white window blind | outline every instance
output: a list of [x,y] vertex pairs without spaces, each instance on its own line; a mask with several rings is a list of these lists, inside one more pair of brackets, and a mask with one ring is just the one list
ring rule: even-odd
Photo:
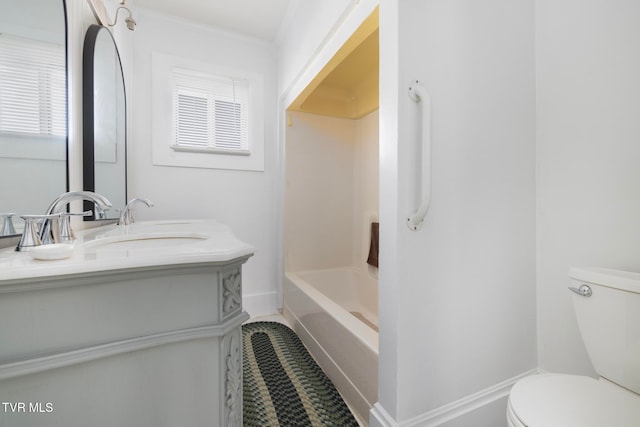
[[0,132],[7,132],[31,135],[56,136],[67,136],[66,114],[66,80],[65,51],[63,46],[0,33]]
[[172,74],[174,94],[173,101],[175,135],[173,149],[179,151],[191,151],[214,152],[229,154],[249,154],[248,128],[249,94],[250,85],[248,80],[231,78],[222,76],[199,73],[181,69],[174,69]]

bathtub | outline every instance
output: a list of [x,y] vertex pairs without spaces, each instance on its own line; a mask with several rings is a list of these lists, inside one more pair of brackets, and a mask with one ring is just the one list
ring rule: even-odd
[[377,400],[378,366],[377,298],[378,290],[377,280],[367,271],[360,272],[350,268],[285,273],[284,284],[284,300],[283,313],[313,356],[334,383],[342,395],[363,423],[368,424],[368,412]]

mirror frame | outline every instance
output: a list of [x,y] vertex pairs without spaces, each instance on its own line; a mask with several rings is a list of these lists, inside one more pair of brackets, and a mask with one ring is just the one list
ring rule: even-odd
[[[126,87],[120,54],[112,33],[106,26],[91,24],[87,30],[85,37],[83,51],[83,190],[95,192],[95,130],[94,125],[95,115],[94,92],[94,71],[95,47],[98,36],[101,31],[106,31],[113,42],[122,78],[124,100],[124,125],[125,129],[124,136],[124,166],[125,174],[124,203],[127,203],[127,138],[127,114]],[[115,218],[96,219],[93,203],[84,201],[84,211],[92,210],[92,215],[84,217],[84,221],[104,220],[111,221]]]

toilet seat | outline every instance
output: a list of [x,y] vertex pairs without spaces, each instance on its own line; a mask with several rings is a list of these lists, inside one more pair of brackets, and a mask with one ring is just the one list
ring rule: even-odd
[[572,375],[554,374],[533,375],[517,382],[511,390],[507,412],[507,416],[512,426],[517,427],[592,427],[612,426],[621,427],[640,427],[640,396],[604,380],[599,381],[589,377]]
[[508,427],[528,427],[520,421],[517,415],[512,408],[511,401],[509,398],[507,410],[507,415]]

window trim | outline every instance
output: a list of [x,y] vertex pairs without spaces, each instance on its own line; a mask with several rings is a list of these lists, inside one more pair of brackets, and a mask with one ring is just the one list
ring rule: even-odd
[[236,150],[207,147],[190,146],[185,144],[174,144],[169,147],[173,150],[177,152],[191,152],[195,153],[218,154],[229,155],[248,156],[252,155],[250,150],[240,149]]
[[[153,52],[151,59],[151,93],[152,109],[151,114],[152,130],[152,160],[154,165],[199,168],[264,171],[265,140],[264,142],[265,122],[264,74],[259,73],[157,52]],[[191,146],[176,146],[175,141],[175,124],[173,114],[173,96],[172,71],[176,68],[184,69],[199,73],[221,76],[228,76],[249,81],[249,99],[248,150],[243,151],[220,148]]]

